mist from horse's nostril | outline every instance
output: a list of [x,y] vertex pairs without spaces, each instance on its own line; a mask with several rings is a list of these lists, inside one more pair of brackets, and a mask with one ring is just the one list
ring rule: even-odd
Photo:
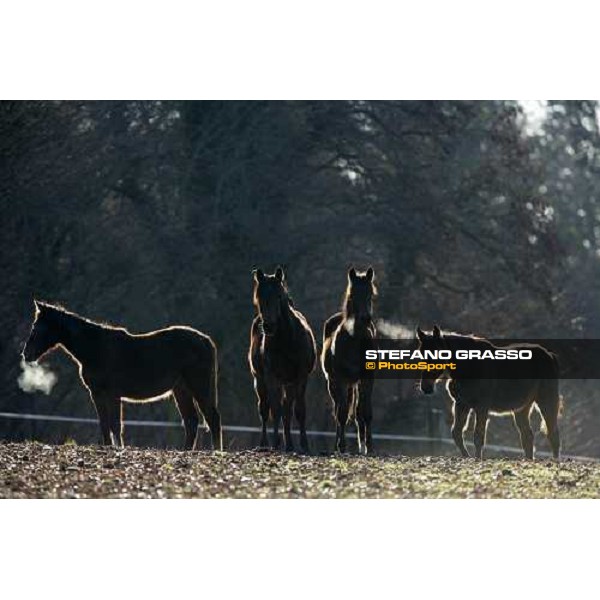
[[22,372],[18,378],[17,382],[21,390],[27,393],[31,393],[36,391],[40,391],[47,395],[49,395],[57,380],[57,376],[51,371],[39,363],[28,361],[23,355],[20,365]]

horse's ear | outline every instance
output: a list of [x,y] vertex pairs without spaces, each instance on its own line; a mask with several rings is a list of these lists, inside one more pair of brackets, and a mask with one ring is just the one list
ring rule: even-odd
[[417,327],[416,332],[417,337],[422,343],[426,337],[426,335],[424,331],[419,327]]
[[372,267],[371,266],[367,269],[366,276],[368,281],[371,282],[373,281],[374,275],[374,271]]
[[280,282],[283,282],[285,278],[285,275],[282,267],[277,267],[275,274],[276,279]]
[[264,272],[260,269],[253,269],[252,274],[254,279],[257,283],[263,280],[265,276],[264,277]]
[[351,282],[355,280],[357,275],[356,276],[356,271],[354,267],[351,267],[348,271],[348,280]]
[[437,338],[440,338],[441,336],[441,332],[440,328],[436,325],[434,325],[433,330],[433,336]]

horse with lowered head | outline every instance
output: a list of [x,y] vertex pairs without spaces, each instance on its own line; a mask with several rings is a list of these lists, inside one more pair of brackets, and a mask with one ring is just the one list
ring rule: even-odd
[[336,423],[336,450],[341,453],[346,451],[345,429],[348,419],[354,417],[357,426],[359,451],[364,450],[365,454],[372,452],[373,448],[371,425],[372,419],[372,409],[371,400],[374,378],[363,372],[365,348],[371,347],[376,336],[376,330],[372,315],[372,302],[376,293],[373,270],[370,266],[365,273],[357,273],[353,267],[348,270],[348,283],[343,303],[342,311],[331,316],[324,324],[322,353],[321,357],[322,369],[327,380],[328,390],[334,406],[334,416]]
[[300,429],[300,445],[303,452],[308,452],[308,442],[306,432],[306,413],[305,394],[308,377],[314,369],[316,358],[316,346],[313,333],[305,317],[294,307],[288,292],[283,269],[278,267],[274,275],[267,275],[260,269],[253,271],[253,302],[258,314],[254,319],[251,328],[248,360],[258,401],[259,412],[262,424],[261,446],[268,447],[267,426],[270,415],[273,422],[273,448],[278,449],[280,444],[279,425],[283,410],[284,439],[286,452],[294,450],[291,435],[291,414],[293,410]]
[[[430,334],[417,327],[417,337],[420,343],[420,350],[450,350],[454,354],[456,350],[466,350],[493,351],[499,348],[530,350],[532,358],[522,367],[524,377],[519,379],[503,378],[503,374],[516,373],[514,367],[505,360],[474,360],[463,366],[458,362],[455,370],[447,370],[447,390],[454,402],[454,415],[452,429],[453,438],[462,455],[467,458],[469,454],[465,447],[463,434],[471,411],[475,414],[474,444],[476,458],[482,458],[485,441],[489,415],[512,413],[526,458],[532,459],[534,452],[534,436],[530,423],[530,414],[535,404],[539,410],[545,423],[545,430],[555,458],[560,458],[560,440],[558,421],[561,405],[558,383],[559,375],[558,363],[554,354],[537,344],[515,344],[499,347],[484,338],[456,333],[443,333],[436,325]],[[423,393],[432,394],[435,382],[445,373],[440,371],[423,372],[420,385]]]
[[28,362],[36,361],[59,346],[79,365],[80,379],[89,392],[97,412],[104,444],[122,447],[124,443],[122,401],[139,402],[158,400],[173,395],[185,428],[185,449],[197,448],[200,415],[204,416],[210,430],[214,449],[222,450],[221,418],[217,406],[217,353],[215,344],[210,337],[190,327],[176,326],[141,334],[133,334],[123,328],[98,323],[87,319],[54,305],[35,301],[35,317],[32,329],[23,351],[23,359]]

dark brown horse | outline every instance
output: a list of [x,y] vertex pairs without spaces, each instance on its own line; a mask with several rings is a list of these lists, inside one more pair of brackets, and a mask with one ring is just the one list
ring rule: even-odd
[[303,452],[308,452],[308,443],[305,424],[306,416],[305,394],[308,376],[314,369],[316,358],[316,347],[313,333],[304,316],[294,308],[288,293],[283,270],[278,267],[274,275],[265,275],[260,269],[253,272],[254,285],[253,301],[258,313],[252,323],[248,359],[258,400],[258,406],[262,424],[261,446],[268,446],[267,427],[269,416],[273,419],[273,448],[280,448],[279,425],[283,409],[284,434],[286,451],[293,451],[290,427],[292,407],[300,429],[300,444]]
[[[463,457],[470,456],[464,444],[463,434],[471,410],[475,415],[474,445],[476,457],[481,459],[485,442],[489,414],[512,413],[515,424],[520,434],[521,443],[526,457],[533,458],[534,448],[534,437],[529,418],[534,404],[538,408],[544,420],[546,432],[555,458],[559,459],[560,443],[558,420],[561,403],[558,386],[559,369],[556,356],[541,346],[534,344],[513,344],[502,348],[523,349],[532,350],[532,358],[527,365],[527,379],[502,379],[502,373],[507,367],[507,361],[490,360],[470,361],[468,376],[458,363],[457,369],[445,371],[448,376],[447,389],[454,402],[454,418],[452,428],[453,438]],[[443,333],[436,325],[431,333],[427,333],[418,328],[417,335],[421,350],[451,350],[453,354],[457,350],[494,350],[499,348],[484,338],[454,333]],[[423,372],[420,389],[427,394],[433,393],[435,381],[442,376],[443,372]]]
[[371,426],[372,414],[371,399],[374,379],[363,374],[365,348],[371,347],[376,336],[376,330],[372,316],[372,300],[376,293],[374,282],[374,272],[371,267],[363,274],[359,274],[352,267],[348,272],[348,283],[341,312],[333,315],[325,322],[323,334],[323,346],[321,358],[323,372],[327,380],[328,390],[334,406],[334,416],[336,423],[336,451],[346,452],[345,429],[349,416],[355,418],[358,432],[359,453],[363,448],[365,453],[371,453],[373,449]]
[[166,398],[173,394],[184,424],[186,449],[196,448],[199,413],[203,415],[211,431],[213,448],[222,450],[221,418],[217,408],[217,350],[211,338],[189,327],[177,326],[142,334],[132,334],[123,328],[96,323],[56,306],[35,301],[36,313],[31,333],[23,351],[23,359],[29,362],[37,361],[50,351],[61,346],[78,365],[81,380],[89,392],[98,414],[104,445],[124,446],[121,401],[142,402]]

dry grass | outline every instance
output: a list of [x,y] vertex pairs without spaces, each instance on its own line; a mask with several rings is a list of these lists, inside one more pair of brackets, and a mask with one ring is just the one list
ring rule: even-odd
[[95,446],[52,446],[36,443],[0,444],[0,497],[5,498],[595,498],[600,497],[600,463],[534,461],[501,459],[477,460],[442,457],[407,458],[401,457],[317,456],[309,457],[268,452],[200,453],[127,448],[121,451]]

